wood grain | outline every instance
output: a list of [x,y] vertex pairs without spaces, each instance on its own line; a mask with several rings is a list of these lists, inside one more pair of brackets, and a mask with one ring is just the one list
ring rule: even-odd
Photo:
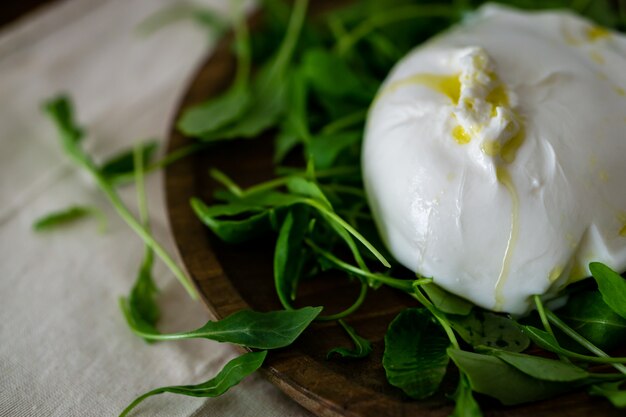
[[[272,138],[270,133],[253,140],[224,142],[168,167],[165,181],[167,204],[172,231],[184,264],[213,316],[218,319],[244,308],[267,311],[281,308],[273,287],[272,259],[275,240],[274,236],[235,246],[218,241],[197,219],[190,208],[189,199],[197,195],[209,203],[216,185],[208,175],[208,167],[218,167],[244,186],[272,177]],[[327,417],[397,417],[404,416],[447,417],[453,408],[443,393],[452,393],[456,384],[453,370],[443,382],[443,392],[425,401],[412,401],[386,382],[381,360],[384,347],[383,339],[387,326],[397,313],[414,302],[403,294],[385,288],[371,292],[362,308],[347,321],[363,336],[373,341],[373,353],[368,359],[354,361],[326,360],[326,352],[337,346],[350,346],[350,341],[339,326],[333,323],[314,324],[291,347],[271,352],[262,370],[266,377],[296,401],[317,415]],[[546,401],[515,407],[504,407],[487,397],[479,397],[485,416],[532,417],[544,416],[575,417],[586,415],[613,417],[623,416],[624,412],[612,408],[606,401],[577,392]],[[228,85],[235,70],[228,39],[219,45],[213,56],[199,69],[177,111],[216,95]],[[358,286],[338,273],[303,283],[297,300],[304,305],[325,305],[325,314],[339,311],[351,304],[358,292]],[[169,153],[191,142],[172,127],[169,143]],[[331,2],[315,2],[317,8],[326,6]]]

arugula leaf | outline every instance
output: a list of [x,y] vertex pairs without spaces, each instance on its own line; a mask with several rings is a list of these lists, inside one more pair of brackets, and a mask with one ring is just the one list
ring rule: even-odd
[[307,151],[311,160],[313,160],[316,169],[325,169],[330,168],[343,153],[351,149],[357,149],[362,137],[361,132],[349,131],[347,132],[342,132],[326,134],[321,134],[313,137],[307,146]]
[[451,397],[455,402],[455,407],[450,417],[483,417],[481,410],[479,405],[473,396],[469,380],[465,374],[461,373],[459,380],[459,383],[455,392]]
[[342,320],[338,320],[339,323],[344,329],[351,339],[354,345],[355,349],[348,349],[341,347],[334,348],[327,353],[327,359],[330,359],[332,356],[337,355],[343,358],[360,359],[368,356],[372,351],[372,346],[370,341],[358,335],[354,329]]
[[433,283],[419,286],[426,292],[429,299],[437,309],[447,314],[450,314],[466,316],[470,314],[473,308],[473,304],[468,301],[448,292],[437,285]]
[[472,390],[495,398],[505,405],[514,405],[549,398],[572,389],[574,386],[570,383],[547,381],[534,378],[508,364],[497,357],[464,351],[451,347],[446,351],[450,357],[461,371],[467,376]]
[[253,373],[260,368],[267,354],[267,351],[246,353],[228,362],[224,367],[214,378],[196,385],[191,385],[173,386],[157,388],[142,395],[136,399],[128,406],[124,410],[119,417],[124,417],[140,403],[149,397],[164,393],[171,393],[196,397],[217,397],[223,394],[231,388],[239,383],[246,377]]
[[[446,317],[452,327],[459,335],[462,339],[474,347],[478,347],[485,346],[515,352],[520,352],[524,350],[529,346],[530,340],[520,329],[518,325],[512,320],[500,315],[480,310],[475,310],[466,316],[448,315]],[[425,285],[420,288],[425,288],[430,285]]]
[[610,268],[602,263],[594,262],[589,265],[589,268],[598,285],[598,287],[604,301],[612,310],[623,318],[626,318],[626,280]]
[[66,152],[72,156],[75,157],[78,150],[77,146],[84,136],[84,130],[74,120],[74,112],[72,102],[66,97],[61,95],[45,102],[43,106],[43,110],[54,123]]
[[37,219],[33,225],[33,229],[38,232],[42,232],[52,230],[58,227],[66,225],[89,216],[95,216],[99,221],[100,227],[100,231],[104,231],[106,227],[106,219],[100,210],[94,207],[80,206],[70,206],[68,208],[50,213]]
[[308,83],[321,95],[325,96],[351,98],[365,105],[369,105],[377,91],[378,87],[378,82],[370,80],[365,81],[362,77],[353,72],[347,64],[346,61],[324,49],[317,48],[309,50],[305,53],[301,67]]
[[276,124],[286,107],[287,87],[289,83],[284,81],[292,75],[286,74],[279,78],[271,72],[272,67],[268,65],[261,69],[252,84],[250,92],[251,100],[244,112],[229,125],[223,126],[219,129],[198,135],[199,138],[206,141],[239,138],[253,138]]
[[160,334],[149,329],[142,327],[133,321],[129,310],[122,305],[127,320],[132,329],[138,336],[151,340],[175,340],[201,338],[222,342],[226,342],[257,349],[273,349],[288,346],[296,339],[321,312],[322,307],[306,307],[295,310],[285,310],[262,313],[249,310],[242,310],[218,321],[209,321],[203,326],[193,331],[169,334]]
[[548,381],[565,382],[577,381],[582,380],[591,376],[588,372],[570,363],[520,353],[503,351],[494,349],[487,352],[497,357],[522,372],[535,378]]
[[286,185],[289,192],[293,194],[300,195],[304,197],[310,197],[324,206],[328,210],[333,210],[332,206],[330,202],[318,185],[301,177],[291,177],[287,179]]
[[295,301],[297,286],[298,282],[302,273],[302,269],[305,258],[303,251],[303,244],[309,223],[309,213],[307,207],[300,205],[295,205],[288,213],[281,227],[277,241],[274,258],[274,273],[275,287],[280,301],[284,308],[291,309],[291,301]]
[[558,311],[558,315],[562,319],[577,332],[592,343],[602,349],[610,350],[620,345],[626,337],[626,320],[617,314],[604,302],[601,294],[597,291],[584,291],[586,292],[575,293],[570,296],[566,305]]
[[606,363],[617,364],[626,363],[626,357],[599,357],[580,354],[561,347],[555,337],[546,331],[527,325],[522,327],[524,333],[530,337],[530,339],[540,347],[546,350],[554,353],[572,358],[579,359],[583,361],[597,363]]
[[[159,333],[156,328],[156,324],[160,316],[160,310],[155,299],[158,289],[152,277],[152,269],[154,261],[154,251],[146,245],[144,258],[141,265],[135,282],[128,298],[120,298],[120,304],[123,312],[128,310],[127,322],[131,328],[136,326],[148,332]],[[140,219],[147,230],[150,230],[149,214],[144,182],[144,154],[142,146],[139,146],[134,149],[132,162],[135,169],[134,171]],[[143,339],[149,343],[154,342],[148,339]]]
[[[243,191],[222,173],[213,173],[219,175],[219,179],[230,189],[231,195],[219,195],[231,203],[235,202],[241,205],[249,205],[256,208],[263,207],[278,209],[297,204],[305,204],[315,209],[348,245],[362,270],[367,268],[353,239],[353,237],[367,249],[386,267],[390,267],[389,263],[381,253],[352,226],[334,212],[328,200],[316,184],[297,176],[287,177],[278,184],[287,185],[292,194],[277,192],[263,186],[268,184],[274,187],[279,179],[271,180],[256,186],[259,192]],[[219,224],[214,217],[210,215],[210,209],[198,199],[192,199],[192,205],[203,222],[217,231]],[[241,225],[238,223],[225,225],[236,227]],[[239,229],[236,229],[235,234],[239,235]],[[242,224],[243,231],[247,224]]]
[[[184,111],[177,123],[177,128],[184,134],[188,136],[209,137],[214,133],[240,118],[250,107],[252,103],[252,96],[250,91],[246,88],[232,88],[220,96],[190,108]],[[219,132],[216,136],[220,136]]]
[[[124,151],[112,157],[103,163],[99,169],[103,176],[107,178],[110,181],[115,181],[119,178],[130,175],[135,171],[134,154],[133,149],[128,151]],[[150,161],[158,146],[156,141],[150,141],[140,145],[140,150],[142,154],[142,159],[146,162]]]
[[[236,206],[217,206],[210,207],[197,198],[192,198],[191,205],[198,218],[207,226],[221,239],[226,242],[233,243],[240,243],[263,235],[271,229],[271,211],[267,210],[263,210],[259,212],[254,212],[250,207]],[[217,218],[229,212],[233,214],[238,210],[242,213],[246,212],[251,214],[247,217],[239,220],[223,219]]]
[[253,104],[253,96],[249,84],[251,61],[250,40],[244,12],[241,8],[241,4],[237,3],[235,31],[235,50],[237,58],[237,69],[233,83],[228,90],[221,95],[187,109],[183,113],[177,123],[177,128],[186,135],[206,138],[240,119]]
[[112,184],[80,146],[80,141],[83,135],[83,130],[75,122],[71,103],[68,97],[60,95],[47,101],[44,105],[44,111],[57,128],[61,142],[67,155],[92,176],[113,207],[119,215],[128,225],[155,253],[169,268],[186,290],[192,299],[197,299],[197,293],[189,278],[151,234],[134,216],[124,203]]
[[[204,140],[212,140],[238,138],[254,138],[264,131],[275,125],[286,107],[288,86],[290,82],[284,82],[294,75],[290,71],[290,66],[295,47],[301,32],[305,17],[308,4],[308,0],[296,0],[293,9],[287,31],[276,55],[260,69],[249,90],[246,86],[246,94],[250,94],[250,101],[241,113],[229,120],[230,124],[226,123],[218,128],[198,134],[193,134]],[[237,89],[236,83],[231,89]]]
[[[120,306],[131,329],[138,328],[141,332],[158,334],[159,333],[155,326],[160,316],[160,310],[154,298],[158,291],[152,277],[153,253],[150,249],[147,249],[134,285],[128,297],[120,297]],[[155,341],[149,338],[143,338],[146,342],[151,343]]]
[[401,312],[391,323],[385,336],[385,348],[383,356],[383,366],[389,383],[401,389],[410,397],[416,399],[424,399],[436,392],[445,374],[449,359],[446,353],[446,349],[450,344],[445,332],[426,309],[416,308],[410,308]]
[[624,384],[624,381],[619,381],[615,382],[611,382],[590,386],[589,394],[597,396],[602,396],[609,400],[615,407],[620,408],[626,408],[626,390],[619,390],[620,386]]
[[291,125],[292,124],[283,123],[279,131],[275,137],[274,146],[274,152],[273,163],[278,164],[283,161],[288,154],[296,147],[303,142],[301,138]]

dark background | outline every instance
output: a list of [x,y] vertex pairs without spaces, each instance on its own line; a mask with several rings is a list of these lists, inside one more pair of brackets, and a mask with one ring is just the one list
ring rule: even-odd
[[27,14],[51,4],[58,0],[9,0],[0,6],[0,26],[4,26]]

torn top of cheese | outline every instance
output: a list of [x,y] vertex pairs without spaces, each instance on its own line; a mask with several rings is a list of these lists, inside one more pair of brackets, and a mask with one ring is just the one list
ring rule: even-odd
[[387,246],[399,262],[423,276],[433,276],[435,283],[488,309],[518,313],[528,311],[532,294],[554,295],[568,283],[588,276],[588,262],[598,260],[618,270],[626,270],[626,164],[622,160],[626,155],[626,39],[567,12],[530,13],[488,4],[465,22],[415,49],[395,66],[373,103],[368,118],[362,158],[365,185],[376,222]]

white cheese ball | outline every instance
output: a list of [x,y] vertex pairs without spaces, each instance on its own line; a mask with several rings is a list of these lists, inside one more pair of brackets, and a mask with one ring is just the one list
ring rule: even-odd
[[396,65],[382,86],[368,116],[362,158],[366,190],[380,233],[393,256],[403,265],[421,275],[433,278],[436,284],[487,309],[521,314],[529,310],[534,294],[550,298],[569,283],[588,276],[588,262],[600,261],[619,271],[626,270],[626,38],[567,12],[529,13],[492,5],[483,8],[465,22],[413,50]]

